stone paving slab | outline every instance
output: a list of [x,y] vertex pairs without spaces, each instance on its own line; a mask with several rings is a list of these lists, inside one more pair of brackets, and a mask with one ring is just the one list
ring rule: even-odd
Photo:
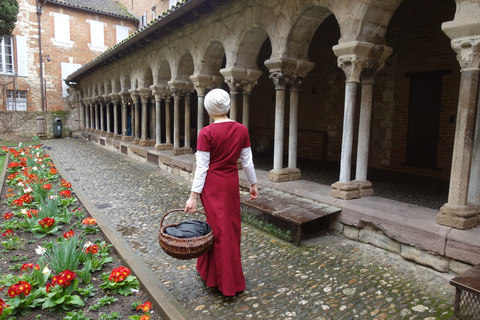
[[[437,272],[403,259],[397,255],[370,245],[349,240],[335,233],[305,241],[299,248],[242,223],[242,260],[248,289],[234,298],[224,298],[215,288],[207,288],[195,269],[195,260],[182,261],[171,258],[162,251],[158,243],[158,227],[164,212],[183,207],[188,197],[191,182],[164,172],[154,165],[135,161],[128,157],[108,151],[94,143],[86,142],[81,139],[59,139],[45,141],[45,145],[52,147],[49,152],[60,167],[75,169],[68,172],[72,180],[79,186],[94,205],[109,203],[98,211],[131,248],[134,254],[143,261],[162,284],[178,302],[194,319],[388,319],[452,319],[454,296],[454,289],[448,282],[454,275]],[[174,222],[191,219],[193,215],[180,214],[174,217]]]

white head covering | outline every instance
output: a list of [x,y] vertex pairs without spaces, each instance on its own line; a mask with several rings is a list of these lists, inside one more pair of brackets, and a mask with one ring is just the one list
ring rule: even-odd
[[214,89],[206,94],[204,101],[205,108],[209,115],[219,116],[227,114],[230,108],[230,96],[225,90],[221,89]]

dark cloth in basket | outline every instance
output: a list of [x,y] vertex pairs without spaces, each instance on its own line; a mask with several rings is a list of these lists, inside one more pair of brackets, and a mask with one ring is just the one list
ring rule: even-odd
[[205,222],[197,220],[188,220],[182,222],[175,226],[165,228],[164,232],[169,235],[174,237],[181,238],[189,238],[200,237],[206,235],[211,232],[210,226]]

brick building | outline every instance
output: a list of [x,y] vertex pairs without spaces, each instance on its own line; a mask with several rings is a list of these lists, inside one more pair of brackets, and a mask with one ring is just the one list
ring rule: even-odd
[[9,111],[69,111],[69,105],[66,101],[67,87],[63,80],[72,72],[103,53],[109,48],[120,42],[136,31],[138,19],[126,7],[112,0],[90,0],[86,1],[70,0],[19,0],[19,12],[15,28],[11,37],[4,37],[0,49],[1,58],[0,73],[0,110]]

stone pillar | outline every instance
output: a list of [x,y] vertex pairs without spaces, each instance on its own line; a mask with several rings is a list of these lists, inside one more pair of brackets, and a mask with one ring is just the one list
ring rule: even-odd
[[190,113],[191,105],[190,107],[191,99],[191,90],[186,88],[183,92],[185,100],[185,118],[184,139],[184,146],[183,150],[184,154],[193,154],[193,149],[192,151],[191,144],[190,128],[191,126]]
[[[467,24],[463,20],[447,22],[442,25],[442,30],[452,39],[451,44],[457,54],[457,58],[461,66],[461,75],[456,127],[449,189],[448,202],[441,207],[436,220],[438,224],[444,225],[460,229],[468,229],[476,226],[479,220],[477,209],[467,204],[468,198],[469,181],[471,177],[471,170],[475,121],[475,114],[477,107],[479,88],[480,60],[480,35],[474,33],[479,30],[480,24],[478,18],[471,21],[467,19]],[[470,11],[468,5],[465,9],[469,15],[479,14]],[[456,16],[461,15],[462,7],[457,8]]]
[[79,128],[80,130],[84,130],[85,128],[85,106],[83,102],[84,101],[80,101],[79,106],[79,124],[80,122]]
[[165,149],[161,142],[161,130],[162,126],[161,111],[161,104],[162,98],[167,95],[165,95],[166,90],[164,85],[151,85],[150,88],[155,99],[155,149],[158,150],[163,150]]
[[[255,80],[247,80],[242,83],[243,101],[242,120],[242,124],[244,124],[248,129],[249,125],[249,111],[250,107],[249,102],[250,95],[253,88],[257,83],[257,79],[253,79]],[[256,76],[260,76],[261,72],[254,75]]]
[[85,100],[83,106],[84,104],[85,112],[85,125],[83,129],[87,131],[89,130],[90,126],[90,108],[87,100]]
[[289,134],[289,139],[288,162],[288,168],[293,171],[297,170],[296,171],[299,176],[296,180],[301,179],[301,175],[300,171],[297,167],[297,152],[298,130],[298,98],[299,86],[302,80],[297,78],[290,86],[290,101]]
[[131,97],[133,101],[133,106],[131,114],[131,130],[133,138],[134,144],[139,144],[140,140],[140,106],[141,102],[140,101],[140,97],[139,93],[135,90],[129,90]]
[[95,104],[95,132],[96,134],[100,134],[100,118],[100,111],[101,105],[99,101],[97,100]]
[[364,68],[367,62],[367,58],[373,47],[372,43],[353,42],[341,44],[333,47],[334,52],[338,57],[338,66],[343,69],[346,75],[344,114],[341,155],[340,172],[340,180],[332,185],[331,196],[337,198],[346,200],[360,197],[358,184],[350,182],[351,176],[351,164],[353,141],[355,108],[357,91],[357,85],[360,81],[360,75]]
[[149,124],[149,146],[153,146],[155,145],[156,137],[156,116],[155,97],[150,95],[149,104],[150,119]]
[[147,137],[148,139],[147,134],[148,126],[147,122],[148,118],[148,103],[150,95],[150,90],[145,88],[140,88],[142,89],[137,89],[137,93],[138,92],[140,96],[141,106],[141,134],[139,144],[141,146],[148,146]]
[[89,107],[90,119],[90,123],[89,130],[90,132],[94,132],[95,128],[95,120],[96,122],[95,112],[96,108],[95,107],[95,103],[91,100],[90,99]]
[[275,86],[276,93],[275,106],[275,119],[274,142],[274,152],[273,167],[272,172],[279,171],[283,168],[283,155],[284,133],[285,102],[285,91],[287,86],[288,80],[282,73],[278,72],[270,74],[270,79],[274,82]]
[[181,89],[171,88],[173,99],[174,97],[174,136],[173,151],[173,155],[180,155],[184,154],[183,152],[183,148],[180,147],[180,105],[182,93],[181,94]]
[[118,113],[118,105],[120,98],[119,94],[112,93],[111,95],[110,93],[110,100],[112,101],[113,113],[113,127],[112,136],[113,134],[114,139],[120,138],[119,132]]
[[205,120],[205,112],[204,103],[206,87],[204,87],[196,86],[197,98],[197,137],[201,130],[204,126]]
[[474,137],[472,155],[472,163],[469,182],[468,199],[468,204],[473,207],[476,207],[478,212],[480,213],[480,95],[479,93],[477,104],[477,109],[476,113]]
[[230,77],[225,79],[225,81],[228,85],[230,90],[230,109],[229,118],[236,121],[237,119],[238,99],[239,92],[238,91],[238,87],[241,84],[232,77]]
[[106,127],[105,125],[106,131],[106,137],[113,137],[113,134],[111,126],[111,116],[112,118],[111,111],[111,105],[113,105],[112,100],[111,102],[110,96],[106,97],[105,98],[106,118]]
[[168,92],[165,95],[165,118],[166,138],[165,149],[168,150],[174,149],[173,148],[171,132],[171,94],[172,93]]
[[[130,101],[130,94],[126,92],[122,92],[120,96],[121,96],[122,115],[121,114],[122,122],[122,141],[131,141],[132,137],[127,135],[127,117],[130,107],[129,105]],[[130,116],[130,121],[131,119],[131,114]]]

